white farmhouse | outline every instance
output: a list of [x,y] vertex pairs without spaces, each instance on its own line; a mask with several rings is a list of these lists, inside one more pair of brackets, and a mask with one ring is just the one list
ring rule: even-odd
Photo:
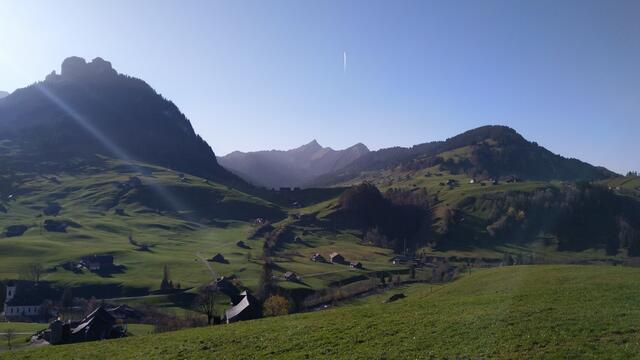
[[4,315],[6,319],[16,319],[28,317],[38,317],[41,313],[41,307],[42,301],[39,296],[35,296],[28,291],[19,291],[18,283],[11,281],[6,285],[6,296],[4,306]]

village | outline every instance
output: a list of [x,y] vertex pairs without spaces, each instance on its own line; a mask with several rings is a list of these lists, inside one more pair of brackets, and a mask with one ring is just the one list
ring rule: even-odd
[[[345,242],[330,241],[331,247],[321,246],[326,240],[316,244],[313,227],[318,220],[314,214],[298,213],[308,193],[298,188],[282,188],[274,191],[285,200],[293,211],[283,223],[273,224],[263,216],[252,220],[249,235],[244,239],[231,241],[232,245],[208,254],[196,254],[195,262],[204,263],[211,274],[211,281],[198,286],[182,287],[178,279],[172,279],[167,264],[158,288],[141,293],[137,296],[110,297],[103,291],[98,292],[69,288],[42,280],[47,273],[67,272],[80,276],[90,274],[107,279],[129,272],[128,265],[119,262],[115,252],[95,253],[64,261],[46,269],[40,264],[30,264],[17,279],[3,281],[6,292],[1,318],[7,321],[5,329],[12,323],[41,324],[42,329],[29,336],[28,346],[54,345],[125,337],[132,334],[128,329],[132,326],[148,326],[146,331],[155,333],[191,327],[225,324],[299,312],[316,311],[345,304],[354,299],[383,293],[389,289],[415,283],[447,284],[473,268],[532,263],[533,259],[528,255],[505,254],[503,258],[434,255],[424,252],[398,254],[387,249],[372,258],[368,246],[373,245],[357,237]],[[64,209],[58,202],[49,202],[42,209],[42,215],[46,216],[41,225],[41,231],[66,234],[68,228],[80,228],[81,224],[56,218]],[[242,261],[261,265],[261,274],[257,286],[246,287],[234,269],[243,270],[237,265],[238,251],[244,252]],[[131,176],[115,183],[119,197],[144,187],[146,183],[138,176]],[[154,245],[138,239],[130,232],[128,242],[135,252],[154,254]],[[163,297],[172,307],[188,314],[182,317],[146,303],[155,297]],[[12,225],[6,228],[5,238],[19,238],[30,228],[24,225]],[[124,207],[113,207],[113,215],[120,218],[132,217]],[[181,173],[171,179],[180,183],[192,183],[192,179]],[[439,186],[460,187],[459,180],[451,179]],[[365,254],[354,253],[354,247],[367,246]],[[486,184],[471,177],[469,184]],[[257,260],[250,257],[253,249],[259,252]],[[510,177],[505,182],[517,182],[518,178]],[[498,180],[490,179],[490,184],[499,185]]]
[[[292,304],[295,300],[278,286],[278,282],[303,282],[306,275],[286,270],[279,276],[272,275],[267,284],[260,285],[270,287],[271,297],[265,299],[259,288],[255,292],[238,286],[233,277],[221,277],[197,289],[181,289],[173,284],[166,273],[156,294],[160,294],[191,299],[190,309],[202,315],[202,320],[180,321],[147,306],[129,306],[120,299],[115,303],[105,300],[75,298],[71,289],[62,290],[45,281],[9,280],[4,283],[6,291],[3,310],[0,316],[6,323],[5,329],[12,323],[42,324],[42,329],[30,335],[26,341],[27,346],[55,345],[111,339],[129,336],[128,327],[137,324],[150,326],[149,332],[159,332],[195,326],[217,325],[287,314],[293,312],[317,311],[346,302],[351,298],[374,295],[405,284],[424,282],[434,284],[442,284],[455,280],[462,272],[471,268],[516,264],[523,259],[509,256],[497,263],[494,259],[483,259],[435,256],[422,253],[416,256],[397,255],[388,259],[389,265],[395,267],[396,271],[368,272],[361,262],[348,260],[340,253],[335,251],[327,254],[315,252],[307,261],[345,267],[345,271],[356,271],[370,280],[360,282],[363,286],[340,289],[310,296],[299,304]],[[83,257],[78,261],[69,261],[60,265],[66,270],[73,271],[109,272],[119,267],[111,254],[95,254]],[[217,253],[206,261],[221,263],[226,261],[222,253]],[[229,299],[226,308],[220,306],[221,299]],[[403,297],[396,294],[387,301],[395,301]],[[237,246],[246,246],[243,241],[239,241]],[[39,269],[31,269],[35,274]]]

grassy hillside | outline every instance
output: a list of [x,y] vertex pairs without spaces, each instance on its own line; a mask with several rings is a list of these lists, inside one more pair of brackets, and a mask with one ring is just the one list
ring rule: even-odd
[[[211,278],[212,274],[202,260],[220,251],[230,260],[227,267],[214,270],[225,273],[229,270],[237,272],[242,280],[255,281],[259,267],[245,260],[249,253],[260,254],[260,243],[251,249],[242,249],[235,245],[237,241],[244,240],[251,229],[251,221],[259,216],[277,221],[287,215],[276,205],[221,185],[188,175],[181,178],[178,173],[163,168],[144,165],[143,174],[118,161],[106,160],[99,169],[48,174],[16,174],[11,190],[12,200],[3,201],[4,212],[0,218],[0,278],[19,278],[21,267],[33,263],[41,263],[47,270],[43,279],[78,286],[92,284],[123,284],[131,288],[157,289],[164,264],[169,265],[174,282],[182,282],[183,287],[199,285]],[[125,267],[122,271],[102,276],[88,272],[77,274],[57,266],[66,261],[79,260],[82,255],[109,253],[114,255],[116,263]],[[46,219],[72,222],[65,232],[49,232],[42,227]],[[16,237],[4,237],[5,228],[18,224],[30,227],[23,235]],[[120,186],[136,175],[142,182],[142,186],[125,190]],[[44,215],[44,209],[52,202],[62,207],[58,215]],[[149,245],[151,251],[141,251],[129,242],[130,234],[137,243]],[[117,208],[124,210],[124,214],[115,214]]]
[[[308,204],[312,210],[315,203],[342,191],[338,189],[296,191],[285,194],[265,191],[263,198],[194,176],[147,164],[136,163],[133,167],[123,161],[101,158],[92,163],[60,170],[53,165],[51,172],[15,171],[12,175],[0,178],[0,279],[17,279],[28,264],[41,264],[45,269],[42,280],[76,288],[74,296],[91,297],[107,297],[138,296],[159,288],[163,267],[169,266],[172,280],[184,288],[198,286],[218,276],[235,276],[244,287],[254,288],[257,284],[263,261],[263,238],[247,239],[255,228],[254,219],[263,217],[278,226],[292,224],[289,214],[303,213],[311,210],[287,207],[294,202]],[[281,287],[292,289],[317,290],[342,281],[356,278],[365,272],[389,268],[390,250],[359,245],[357,236],[348,232],[327,231],[321,227],[291,226],[293,234],[304,239],[303,243],[286,242],[273,258],[277,265],[273,275],[278,276],[287,271],[295,271],[303,280],[294,284],[277,280]],[[63,269],[61,264],[68,261],[79,261],[83,255],[114,254],[116,264],[123,266],[122,270],[107,274],[98,274],[86,271],[77,273]],[[349,260],[356,260],[365,263],[366,271],[353,270],[348,267],[309,261],[312,253],[321,252],[326,256],[333,251],[339,251]],[[67,221],[70,225],[65,232],[50,232],[43,227],[46,220]],[[21,236],[7,237],[4,230],[13,225],[25,225],[29,229]],[[217,253],[223,253],[227,263],[206,262]],[[142,186],[122,187],[132,177],[140,178]],[[45,211],[52,203],[60,207],[58,214],[46,215]],[[136,243],[149,245],[149,251],[142,251],[128,240],[130,235]],[[136,303],[155,303],[157,299],[136,299]],[[244,241],[247,246],[239,247],[237,241]],[[115,209],[122,209],[123,213],[117,214]]]
[[[338,286],[366,285],[377,271],[400,271],[407,268],[390,265],[392,250],[362,242],[363,229],[337,227],[332,221],[338,199],[344,188],[317,189],[283,192],[264,191],[251,194],[218,183],[153,165],[138,163],[133,165],[109,158],[97,158],[92,162],[69,160],[59,164],[29,162],[19,149],[4,141],[0,146],[1,165],[11,170],[0,177],[0,279],[17,279],[26,265],[37,263],[45,268],[43,280],[74,288],[74,297],[122,298],[113,302],[152,305],[180,313],[190,308],[189,300],[179,303],[163,298],[143,296],[159,288],[163,266],[169,266],[172,280],[185,288],[198,286],[220,275],[235,277],[242,286],[255,290],[262,269],[264,238],[247,239],[255,229],[253,221],[259,217],[269,219],[277,229],[287,228],[290,236],[276,247],[272,255],[274,282],[289,293],[298,303],[311,292]],[[491,258],[500,262],[504,253],[534,255],[539,262],[569,262],[585,259],[625,258],[626,253],[610,254],[598,247],[558,252],[555,238],[543,234],[534,242],[523,242],[506,237],[493,243],[478,241],[488,236],[487,226],[503,215],[505,204],[497,205],[505,195],[534,193],[542,189],[560,191],[568,185],[558,181],[526,181],[493,185],[488,181],[471,183],[468,175],[450,173],[436,166],[418,170],[392,169],[367,173],[347,185],[352,185],[362,181],[372,182],[384,192],[390,189],[402,189],[407,192],[424,189],[430,198],[431,223],[437,232],[420,234],[421,250],[441,255]],[[59,265],[68,261],[78,261],[83,255],[111,253],[122,270],[106,274],[67,271]],[[447,248],[432,245],[443,233],[438,233],[452,210],[460,211],[465,220],[459,227],[474,233],[458,236],[466,241]],[[310,256],[318,251],[326,257],[333,251],[339,252],[349,261],[361,261],[365,270],[355,270],[346,265],[311,262]],[[67,221],[70,225],[64,233],[50,232],[44,229],[45,220]],[[24,225],[29,228],[21,237],[5,237],[4,230],[13,225]],[[613,186],[633,190],[635,182],[609,179]],[[297,272],[300,282],[283,281],[280,276],[287,271]],[[219,252],[225,256],[227,263],[210,263],[205,260]],[[445,154],[448,160],[467,156],[464,148]],[[124,187],[131,177],[138,177],[143,185]],[[128,240],[130,235],[136,243],[149,245],[149,251],[142,251]],[[60,206],[59,213],[46,215],[44,210],[53,205]],[[444,185],[450,179],[456,181],[456,186]],[[247,244],[243,248],[235,244],[241,240]],[[302,238],[302,242],[293,242],[295,236]]]
[[395,147],[369,152],[336,172],[323,175],[316,179],[316,184],[327,185],[339,183],[356,178],[367,172],[398,168],[417,170],[438,165],[444,170],[486,178],[495,178],[514,175],[521,178],[537,180],[594,180],[603,179],[618,175],[606,169],[595,167],[576,159],[566,158],[553,153],[533,142],[529,142],[513,129],[503,126],[490,125],[472,129],[444,141],[437,141],[416,145],[410,148]]
[[[551,250],[576,251],[580,252],[590,249],[605,250],[608,256],[637,256],[640,224],[640,205],[637,179],[632,177],[619,177],[592,183],[578,182],[519,180],[500,179],[497,183],[465,174],[458,174],[443,170],[440,165],[411,171],[400,167],[378,171],[368,172],[342,185],[354,185],[364,182],[375,184],[383,193],[392,189],[400,189],[407,193],[425,194],[429,200],[427,206],[431,209],[438,250],[487,250],[509,244],[524,246],[531,243],[542,243]],[[458,152],[448,152],[448,158],[453,159],[464,154],[463,148]]]
[[626,176],[624,177],[620,177],[604,180],[600,182],[603,186],[607,186],[617,193],[628,196],[634,197],[640,199],[640,176]]
[[104,358],[116,356],[122,359],[153,358],[352,358],[493,358],[634,358],[640,350],[640,333],[637,326],[640,319],[640,269],[621,267],[587,266],[520,266],[476,271],[449,285],[433,288],[428,285],[418,285],[397,290],[408,297],[388,305],[380,302],[390,294],[359,301],[351,305],[317,313],[309,313],[208,328],[194,329],[172,333],[96,343],[53,347],[1,354],[2,359],[29,359]]

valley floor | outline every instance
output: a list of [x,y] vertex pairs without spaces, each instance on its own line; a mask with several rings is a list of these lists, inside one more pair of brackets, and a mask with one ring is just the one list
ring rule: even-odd
[[545,358],[634,358],[640,350],[640,269],[617,266],[535,265],[476,270],[451,284],[442,286],[418,285],[396,289],[408,297],[389,304],[382,303],[390,294],[359,300],[349,305],[325,311],[154,335],[147,335],[118,340],[26,350],[0,354],[0,359],[200,359],[303,358],[394,359],[465,358],[484,359]]

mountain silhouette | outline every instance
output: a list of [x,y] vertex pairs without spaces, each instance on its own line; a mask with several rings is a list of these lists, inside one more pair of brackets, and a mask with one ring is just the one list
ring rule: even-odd
[[142,80],[118,73],[109,62],[99,57],[88,63],[81,57],[70,57],[63,61],[60,75],[53,71],[45,80],[15,91],[0,101],[0,139],[14,142],[43,160],[90,156],[99,154],[120,159],[141,161],[154,164],[223,182],[244,183],[220,166],[211,148],[193,129],[190,122],[174,103],[164,98]]
[[598,180],[618,175],[602,167],[597,167],[576,159],[562,157],[533,142],[527,140],[513,129],[505,126],[489,125],[470,130],[443,141],[437,141],[416,145],[410,148],[396,147],[383,149],[365,154],[348,165],[334,172],[325,174],[313,181],[314,185],[331,185],[355,178],[364,172],[377,171],[385,169],[398,168],[405,170],[417,170],[438,165],[440,169],[456,173],[464,173],[485,178],[497,178],[503,176],[516,176],[524,179],[537,180]]
[[266,151],[250,152],[246,153],[237,151],[219,158],[220,164],[242,177],[253,184],[270,188],[304,186],[317,177],[343,168],[360,157],[369,152],[368,148],[363,144],[359,143],[343,150],[335,150],[328,147],[323,147],[314,140],[307,144],[287,151],[272,150]]

